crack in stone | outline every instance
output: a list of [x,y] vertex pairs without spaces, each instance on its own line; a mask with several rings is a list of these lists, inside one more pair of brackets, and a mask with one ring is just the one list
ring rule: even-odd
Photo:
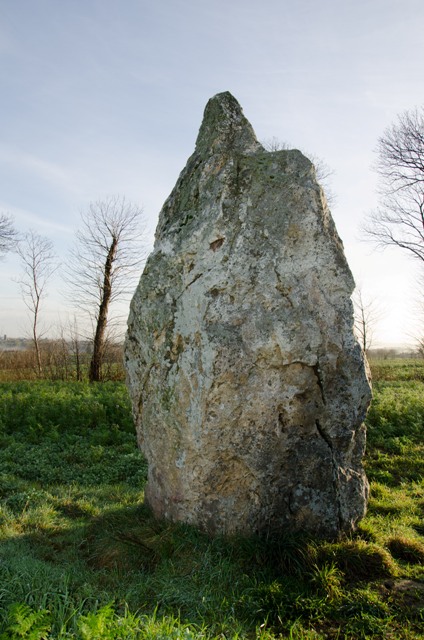
[[274,271],[276,276],[277,282],[276,286],[275,287],[287,301],[289,305],[293,310],[294,306],[294,305],[289,294],[290,294],[291,288],[289,287],[285,287],[282,282],[281,277],[274,264]]
[[175,302],[176,301],[183,295],[188,288],[194,284],[197,280],[203,276],[203,272],[198,274],[193,278],[193,280],[186,285],[180,294],[175,298]]
[[318,419],[316,419],[315,424],[319,435],[329,448],[330,452],[332,465],[333,475],[333,484],[336,498],[337,506],[337,515],[339,527],[339,531],[343,531],[343,524],[341,512],[341,504],[340,493],[338,483],[338,466],[335,458],[333,446],[331,439],[328,435],[323,429]]

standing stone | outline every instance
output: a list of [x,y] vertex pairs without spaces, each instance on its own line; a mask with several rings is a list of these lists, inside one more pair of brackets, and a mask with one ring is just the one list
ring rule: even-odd
[[368,487],[362,464],[365,442],[364,418],[371,397],[363,354],[353,334],[352,292],[355,285],[313,165],[298,150],[265,152],[234,96],[222,92],[208,101],[195,149],[160,214],[155,243],[131,305],[125,349],[127,376],[140,446],[149,464],[146,499],[156,516],[190,523],[212,533],[252,533],[270,530],[307,530],[327,537],[350,531],[365,513]]

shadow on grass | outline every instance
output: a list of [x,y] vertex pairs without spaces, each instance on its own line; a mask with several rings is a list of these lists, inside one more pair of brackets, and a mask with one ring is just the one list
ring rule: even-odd
[[[38,609],[58,610],[63,619],[71,620],[76,611],[81,615],[113,602],[117,610],[178,617],[183,623],[206,627],[213,635],[237,633],[246,638],[262,625],[274,633],[288,634],[294,624],[326,628],[324,637],[336,637],[342,628],[346,637],[366,637],[360,632],[364,611],[368,611],[367,624],[382,625],[389,615],[388,600],[395,603],[395,590],[380,598],[377,582],[396,578],[397,565],[388,551],[374,543],[368,543],[360,539],[325,542],[297,534],[249,538],[212,538],[190,526],[156,520],[144,503],[108,509],[98,516],[68,497],[56,501],[54,510],[58,517],[45,522],[33,515],[27,522],[21,521],[21,533],[4,540],[0,556],[0,599],[4,608],[15,602],[24,602]],[[348,626],[348,607],[356,621],[351,635]],[[413,621],[420,615],[416,606],[410,613]]]

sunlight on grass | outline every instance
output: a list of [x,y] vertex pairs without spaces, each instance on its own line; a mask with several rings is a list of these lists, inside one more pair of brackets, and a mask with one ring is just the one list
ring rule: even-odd
[[419,364],[389,361],[376,365],[375,398],[368,419],[367,473],[372,483],[368,513],[353,537],[326,542],[295,534],[254,539],[209,537],[188,526],[156,521],[143,503],[147,466],[136,445],[128,397],[123,383],[89,385],[82,383],[21,382],[0,384],[0,639],[6,640],[18,638],[87,640],[91,638],[136,639],[152,638],[205,639],[333,639],[390,638],[416,640],[423,637],[421,631],[424,613],[424,483],[423,479],[424,367]]

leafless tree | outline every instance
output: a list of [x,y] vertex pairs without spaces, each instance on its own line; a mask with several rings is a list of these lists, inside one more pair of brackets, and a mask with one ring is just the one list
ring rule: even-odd
[[66,271],[65,278],[72,296],[72,302],[90,317],[93,323],[92,354],[89,372],[89,378],[91,382],[99,381],[111,319],[109,313],[114,302],[127,300],[133,292],[145,255],[143,240],[144,232],[142,224],[142,209],[120,196],[113,196],[90,204],[87,211],[81,214],[82,224],[76,236],[76,243],[71,255],[71,261]]
[[[424,319],[424,270],[420,270],[417,281],[417,296],[415,308],[416,308],[416,315],[421,319]],[[422,328],[421,332],[412,336],[415,341],[417,351],[419,356],[424,358],[424,331]],[[421,327],[424,327],[424,322],[421,321]]]
[[22,275],[18,280],[24,302],[31,314],[31,334],[36,356],[36,366],[38,374],[42,374],[42,363],[40,345],[42,334],[40,330],[40,309],[47,292],[46,287],[50,278],[58,266],[52,243],[49,239],[31,230],[23,235],[17,245],[17,250],[22,266]]
[[363,351],[367,354],[372,345],[374,336],[375,326],[379,319],[382,312],[378,309],[377,304],[375,299],[371,300],[366,300],[362,292],[361,288],[357,288],[353,297],[354,309],[354,326],[355,332],[362,347]]
[[373,241],[380,247],[394,246],[402,249],[415,258],[424,261],[424,108],[403,112],[395,124],[388,128],[378,142],[377,151],[378,157],[376,169],[380,179],[379,191],[380,197],[380,206],[369,215],[364,227],[365,237]]
[[[336,197],[331,185],[331,177],[335,172],[320,158],[314,154],[304,152],[304,154],[313,164],[315,168],[316,177],[325,193],[326,199],[329,206],[334,206],[336,202]],[[289,150],[291,147],[286,142],[282,141],[275,137],[263,140],[261,145],[268,151],[273,152],[283,150]]]
[[15,230],[11,216],[4,214],[0,214],[0,257],[6,253],[10,250],[16,245],[17,237],[17,231]]

